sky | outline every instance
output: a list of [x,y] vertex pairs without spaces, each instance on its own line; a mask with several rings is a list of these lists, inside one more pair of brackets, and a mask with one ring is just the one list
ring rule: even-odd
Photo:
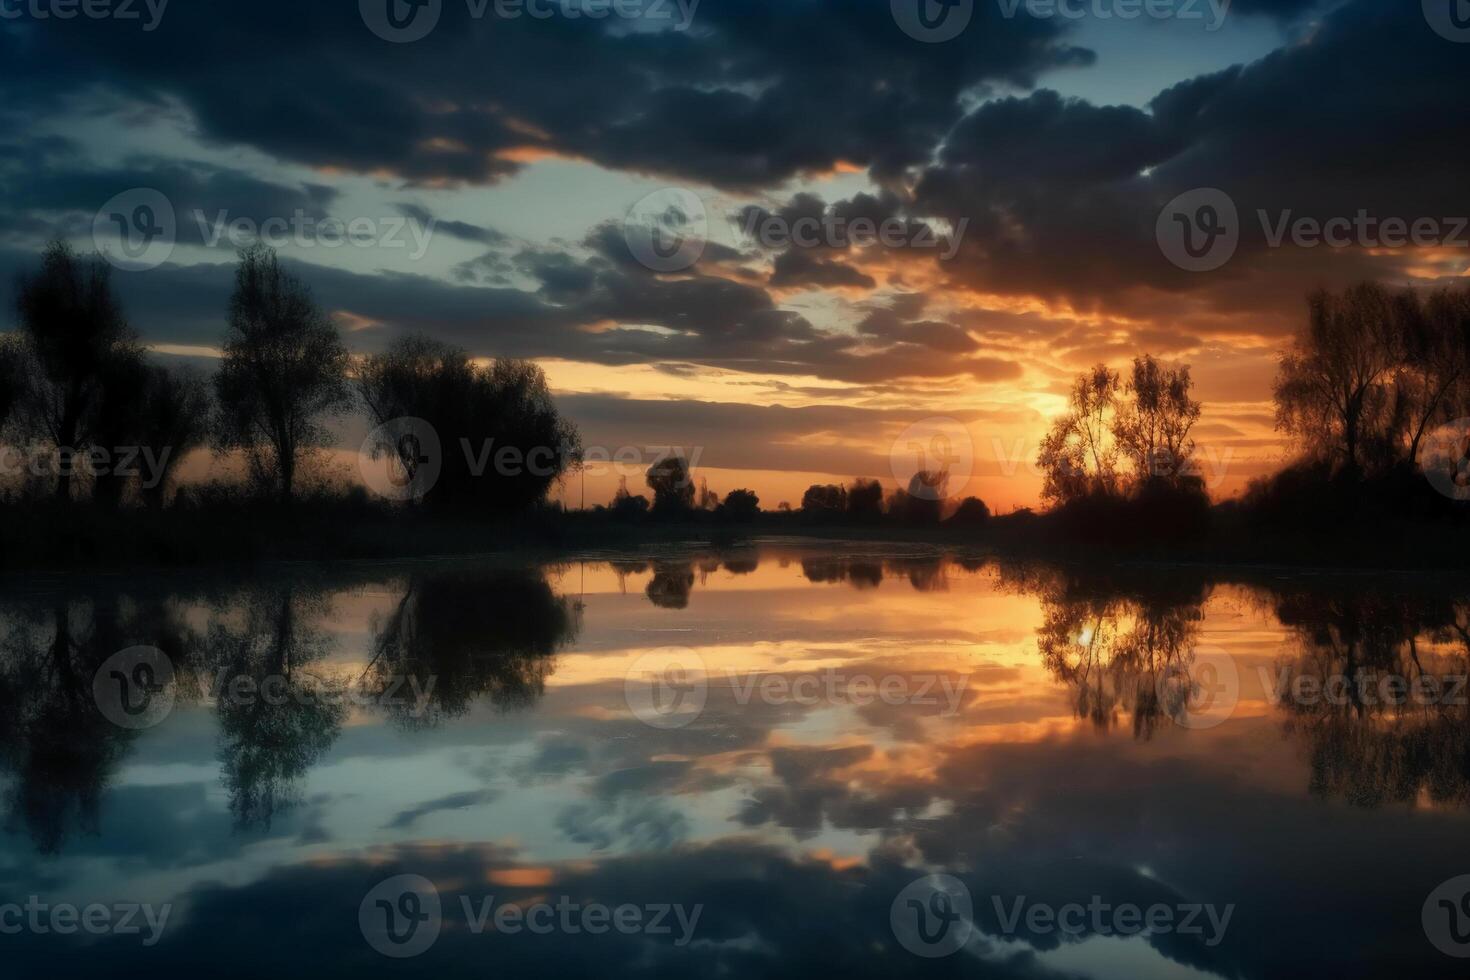
[[[1274,428],[1271,388],[1279,349],[1304,318],[1306,294],[1364,279],[1432,288],[1453,283],[1468,267],[1464,149],[1470,30],[1462,0],[951,0],[618,0],[373,0],[315,3],[92,2],[89,15],[61,0],[0,0],[0,290],[55,236],[109,256],[133,326],[157,355],[209,368],[223,335],[236,248],[262,232],[341,326],[351,351],[370,354],[413,332],[461,345],[477,358],[534,357],[595,455],[642,462],[588,467],[586,502],[606,501],[622,473],[634,488],[660,447],[680,447],[716,492],[751,487],[767,506],[798,501],[806,485],[867,475],[892,484],[933,453],[952,461],[951,493],[980,495],[998,512],[1037,504],[1036,446],[1077,373],[1100,361],[1121,370],[1142,353],[1190,366],[1205,411],[1196,432],[1207,484],[1221,497],[1281,465],[1289,451]],[[366,425],[342,424],[334,459],[353,460]],[[580,477],[563,492],[580,502]]]

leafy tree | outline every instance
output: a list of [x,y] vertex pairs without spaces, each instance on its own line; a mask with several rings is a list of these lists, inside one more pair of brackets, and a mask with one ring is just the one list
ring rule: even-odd
[[1193,384],[1188,366],[1167,367],[1147,355],[1134,359],[1132,374],[1125,391],[1131,399],[1120,407],[1113,424],[1113,432],[1118,446],[1131,463],[1136,480],[1141,484],[1156,481],[1175,486],[1188,473],[1195,444],[1189,434],[1201,415],[1201,404],[1189,397]]
[[883,512],[883,486],[876,480],[858,478],[852,483],[847,492],[847,511],[850,517],[861,520],[875,520],[881,517]]
[[1041,445],[1037,463],[1045,474],[1042,497],[1059,504],[1095,493],[1113,494],[1117,488],[1116,466],[1118,449],[1113,433],[1120,382],[1119,375],[1101,364],[1077,379],[1070,393],[1068,411],[1056,421]]
[[347,372],[349,357],[334,325],[313,301],[308,286],[281,266],[273,249],[256,244],[241,251],[221,367],[214,382],[219,412],[214,440],[219,451],[243,450],[257,485],[270,488],[284,501],[292,499],[301,462],[328,438],[324,419],[342,409],[348,401]]
[[949,523],[959,526],[979,526],[987,523],[991,515],[990,508],[980,499],[972,496],[965,498],[955,512],[949,519]]
[[[99,258],[81,259],[63,242],[56,242],[46,248],[39,273],[19,278],[17,304],[26,383],[20,394],[22,423],[27,435],[45,440],[64,455],[89,449],[94,443],[104,378],[115,361],[139,356],[137,342],[111,286],[110,268]],[[63,458],[55,491],[57,499],[70,500],[75,467]]]
[[754,492],[747,489],[736,489],[729,493],[719,508],[719,513],[725,518],[734,522],[747,523],[754,520],[759,514],[759,498]]
[[843,513],[847,508],[847,493],[845,488],[839,485],[812,485],[804,493],[801,505],[802,512],[809,516],[831,517]]
[[615,494],[611,508],[613,515],[623,520],[636,520],[646,515],[649,510],[649,500],[643,495],[631,495],[627,487],[627,477],[620,477],[619,488]]
[[[374,422],[380,426],[403,418],[419,418],[432,426],[439,439],[441,472],[438,481],[427,490],[426,500],[432,504],[510,512],[543,501],[554,484],[581,459],[580,437],[575,426],[558,412],[543,371],[532,363],[511,359],[496,360],[488,369],[474,365],[466,351],[422,337],[411,337],[396,342],[386,352],[366,358],[355,373],[356,386]],[[420,462],[419,447],[402,442],[380,448],[395,454],[405,473],[412,479]]]
[[646,476],[647,484],[654,494],[653,512],[660,516],[675,516],[685,514],[692,509],[695,491],[687,462],[680,456],[670,456],[659,460],[649,469]]
[[935,524],[939,522],[948,482],[948,473],[944,471],[927,471],[921,470],[912,476],[907,488],[896,490],[889,504],[888,513],[903,523],[917,525]]

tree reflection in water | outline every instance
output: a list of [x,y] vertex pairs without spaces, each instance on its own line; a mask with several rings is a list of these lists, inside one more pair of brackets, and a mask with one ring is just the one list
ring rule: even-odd
[[1393,803],[1464,807],[1470,804],[1470,724],[1465,679],[1470,666],[1470,605],[1441,597],[1366,591],[1348,595],[1304,592],[1276,597],[1276,616],[1295,633],[1296,655],[1283,661],[1270,681],[1286,719],[1285,729],[1304,744],[1311,772],[1310,791],[1315,795],[1369,807]]
[[[211,704],[218,723],[217,754],[231,812],[239,829],[265,828],[298,800],[298,784],[334,745],[354,705],[384,712],[405,727],[425,727],[464,713],[482,696],[500,708],[532,704],[540,697],[556,650],[574,638],[580,626],[580,607],[555,593],[540,569],[413,575],[392,614],[375,629],[371,661],[365,670],[334,666],[329,592],[353,583],[290,579],[225,598],[180,590],[164,600],[102,591],[63,601],[23,600],[0,609],[0,773],[6,775],[6,829],[26,833],[41,853],[60,853],[72,834],[97,834],[100,800],[140,733],[111,724],[93,700],[93,677],[106,659],[129,646],[153,646],[165,652],[174,667],[173,693],[176,706]],[[199,632],[186,625],[185,610],[195,602],[207,623]]]

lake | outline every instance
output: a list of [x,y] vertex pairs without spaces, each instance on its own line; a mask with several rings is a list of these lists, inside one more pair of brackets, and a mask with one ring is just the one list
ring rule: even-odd
[[1463,975],[1470,950],[1470,712],[1464,687],[1470,641],[1470,584],[1433,577],[1004,562],[917,547],[770,541],[718,554],[694,548],[565,558],[278,567],[250,572],[9,579],[0,597],[0,953],[12,976],[756,976],[1219,977]]

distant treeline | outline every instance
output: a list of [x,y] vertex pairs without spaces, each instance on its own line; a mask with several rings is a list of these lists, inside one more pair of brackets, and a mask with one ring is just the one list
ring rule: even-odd
[[[554,486],[583,462],[578,429],[560,414],[539,366],[510,358],[479,365],[463,350],[420,336],[401,339],[382,352],[353,360],[332,320],[269,248],[254,245],[239,256],[219,368],[212,377],[150,363],[113,290],[108,264],[56,242],[17,284],[18,331],[0,337],[0,432],[9,442],[39,451],[56,465],[22,472],[11,497],[108,512],[139,503],[154,511],[208,510],[221,504],[289,511],[307,496],[319,508],[350,497],[382,518],[402,511],[498,520],[546,507]],[[1319,292],[1309,298],[1307,319],[1282,354],[1275,388],[1277,427],[1294,447],[1295,460],[1273,476],[1255,480],[1241,499],[1213,505],[1200,474],[1193,431],[1202,414],[1189,368],[1140,355],[1125,375],[1100,364],[1077,378],[1037,453],[1046,513],[1007,515],[1036,533],[1124,541],[1203,541],[1221,527],[1293,534],[1383,523],[1461,520],[1470,487],[1470,447],[1456,442],[1432,458],[1426,447],[1446,424],[1470,415],[1470,290],[1425,292],[1362,284],[1338,294]],[[872,479],[810,486],[798,504],[763,510],[757,494],[742,487],[720,498],[677,455],[658,460],[646,473],[647,495],[630,491],[625,478],[612,502],[586,515],[619,524],[685,523],[982,528],[991,523],[990,508],[976,497],[950,499],[947,470],[922,471],[891,491]],[[371,503],[363,487],[328,492],[313,465],[337,419],[355,410],[374,428],[366,449],[396,474],[389,497],[414,504],[409,509]],[[175,487],[178,463],[202,446],[244,461],[244,481]],[[426,452],[425,438],[486,446],[537,465],[490,467],[470,453]]]

